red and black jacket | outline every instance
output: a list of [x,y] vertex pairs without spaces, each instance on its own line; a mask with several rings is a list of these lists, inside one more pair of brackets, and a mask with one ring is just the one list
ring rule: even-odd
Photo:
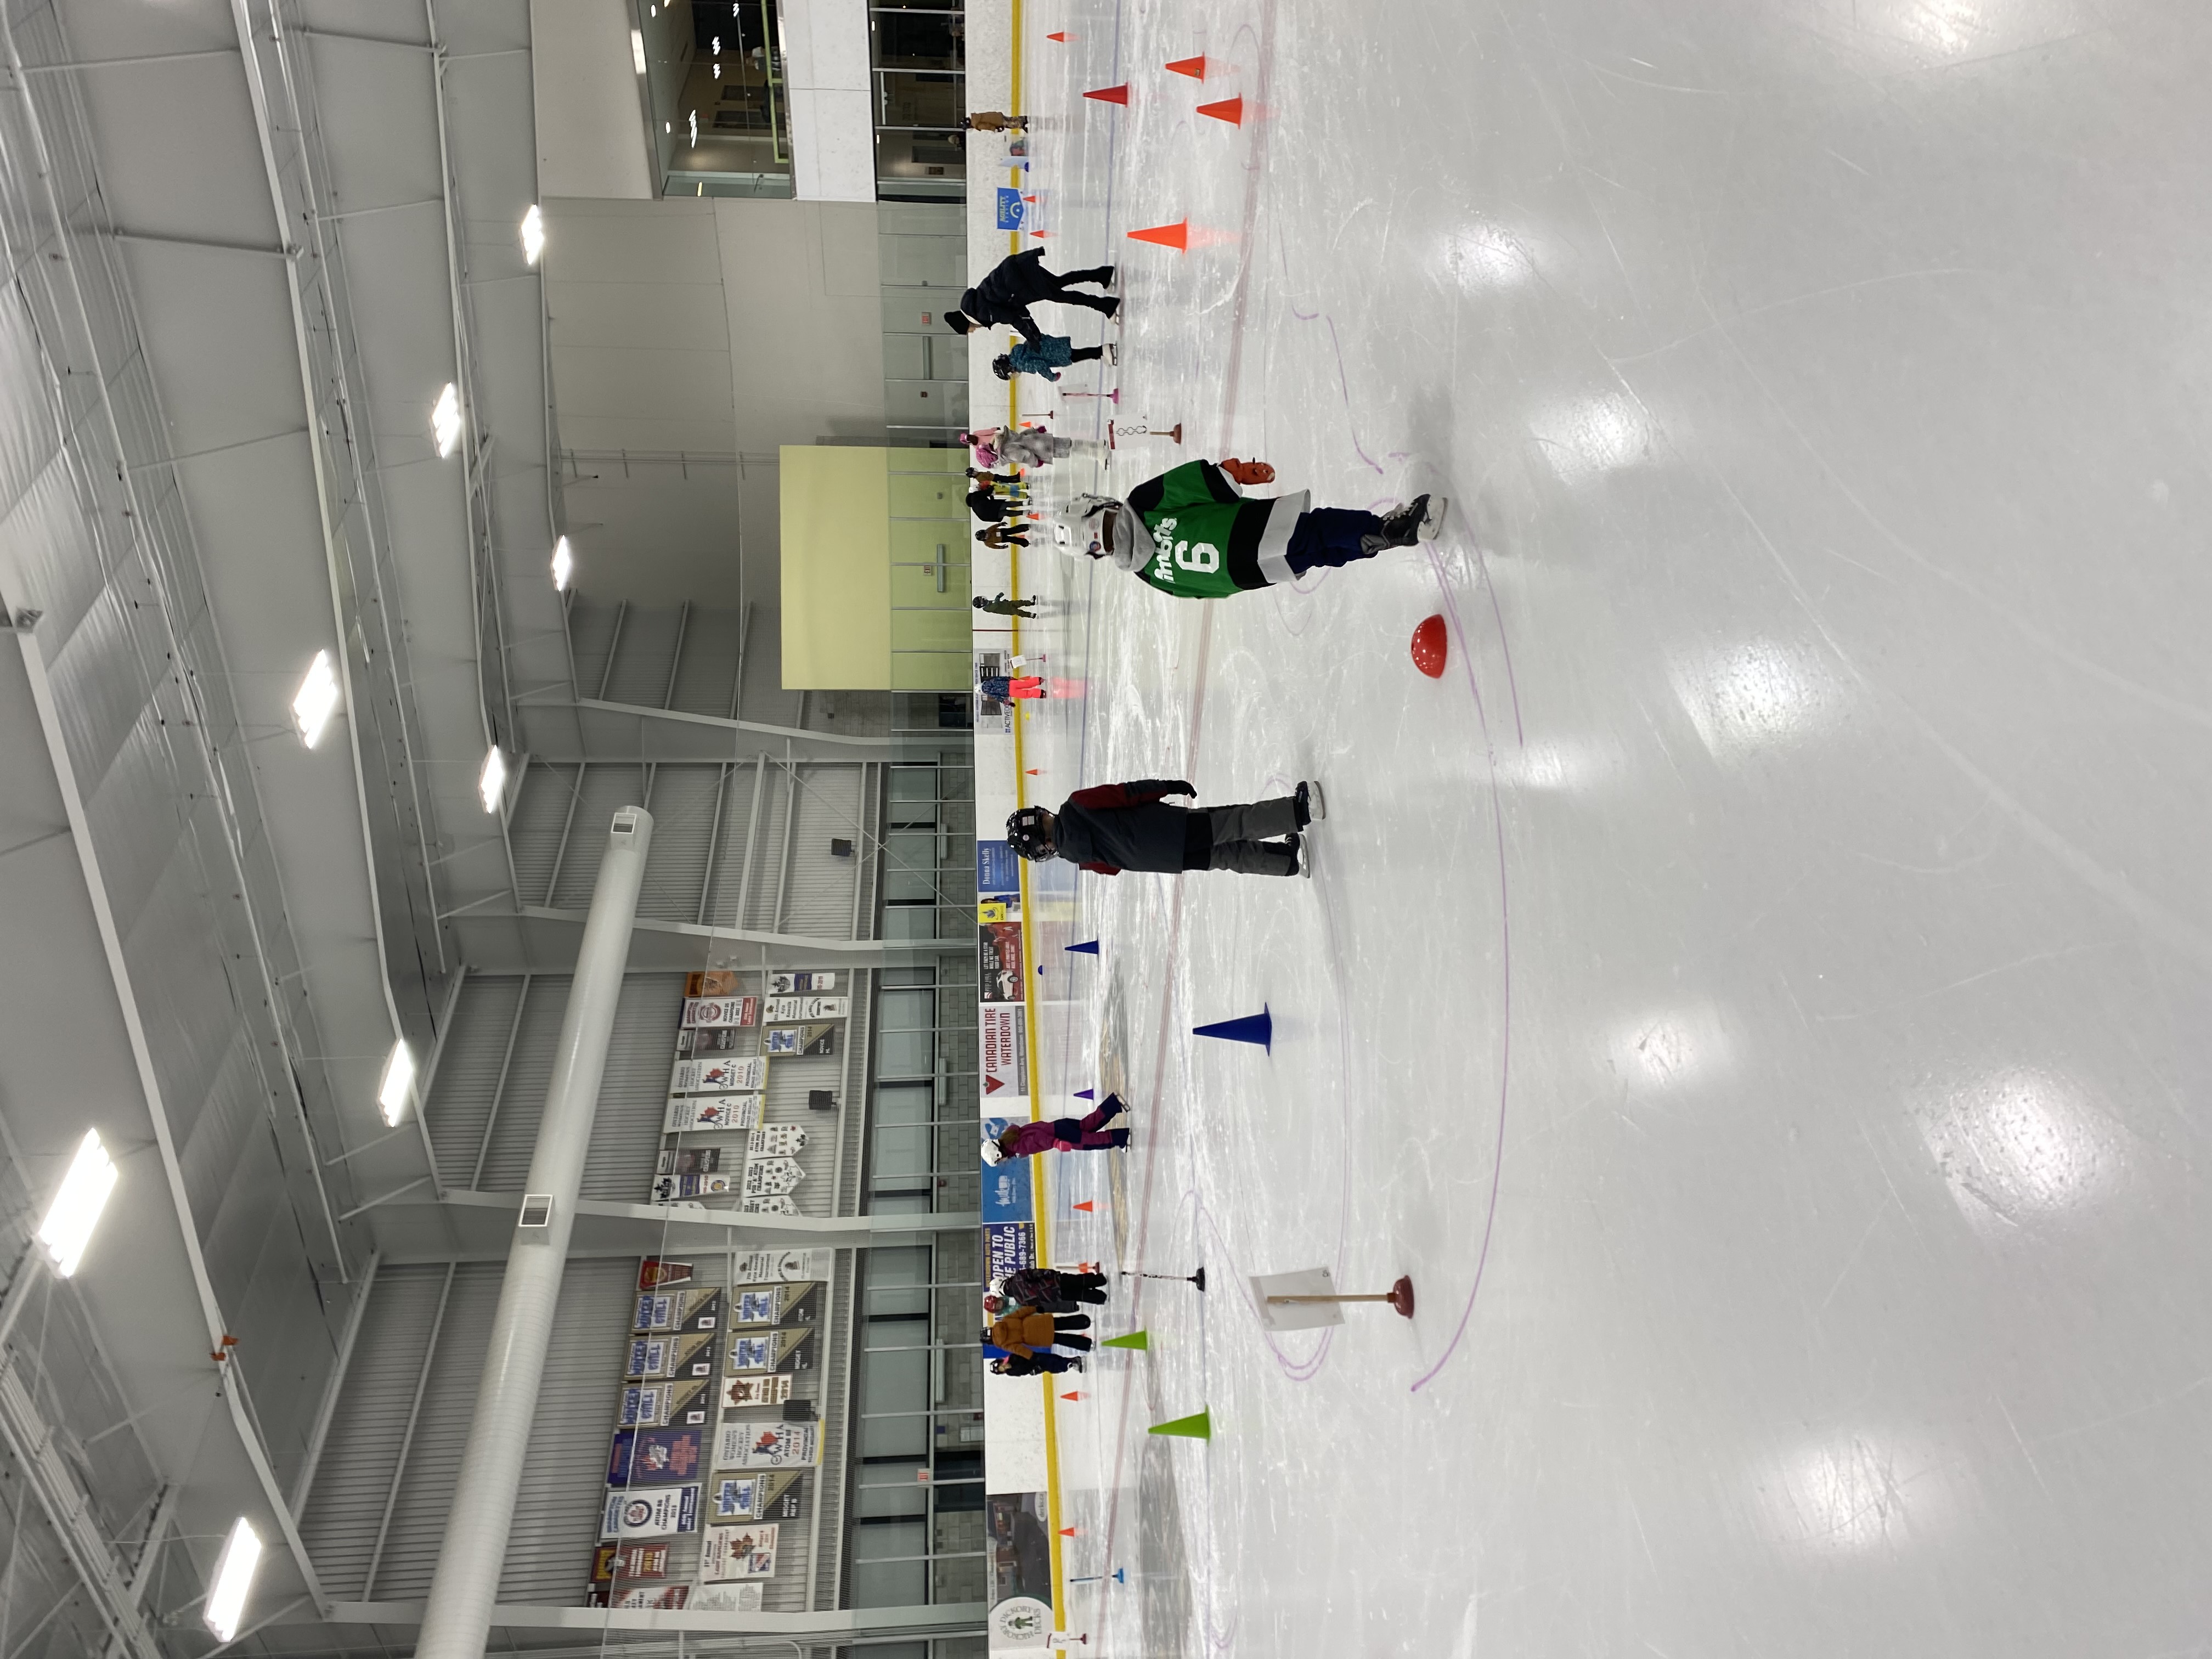
[[1206,812],[1162,804],[1164,795],[1195,796],[1195,787],[1186,781],[1151,779],[1102,785],[1073,793],[1057,811],[1054,843],[1057,855],[1097,874],[1113,875],[1126,870],[1170,873],[1207,867],[1212,850],[1211,824]]

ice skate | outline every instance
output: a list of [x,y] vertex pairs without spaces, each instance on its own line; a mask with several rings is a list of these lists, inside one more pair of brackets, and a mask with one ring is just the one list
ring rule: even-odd
[[1412,546],[1417,540],[1433,540],[1440,529],[1446,502],[1443,498],[1424,494],[1383,518],[1384,547]]
[[1312,823],[1323,820],[1326,817],[1325,799],[1320,784],[1312,781],[1302,781],[1297,786],[1295,793],[1298,824],[1301,830]]
[[1103,345],[1104,362],[1110,366],[1118,365],[1118,345],[1113,342],[1106,342]]

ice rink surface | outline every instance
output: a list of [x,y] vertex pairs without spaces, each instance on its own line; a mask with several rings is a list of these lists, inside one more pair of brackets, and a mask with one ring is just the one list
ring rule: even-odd
[[[1216,1655],[2100,1656],[2166,1659],[2212,1651],[2212,1220],[2206,1198],[2212,780],[2212,10],[2176,0],[1524,0],[1520,3],[1030,0],[1022,49],[1038,216],[1054,267],[1122,264],[1121,404],[1060,399],[1060,429],[1182,420],[1188,442],[1126,440],[1112,475],[1123,489],[1176,458],[1259,455],[1321,504],[1370,505],[1435,488],[1454,500],[1443,538],[1308,584],[1202,605],[1032,550],[1021,583],[1047,599],[1024,646],[1084,691],[1024,712],[1031,799],[1117,778],[1188,775],[1213,803],[1326,782],[1315,879],[1058,876],[1041,1017],[1052,1105],[1118,1066],[1138,1114],[1129,1155],[1056,1159],[1054,1256],[1212,1277],[1119,1296],[1106,1328],[1149,1328],[1152,1353],[1097,1362],[1057,1409],[1073,1613],[1098,1659]],[[1418,1316],[1358,1308],[1329,1335],[1266,1336],[1243,1276],[1325,1264],[1348,1289],[1414,1277]],[[1266,1004],[1277,1023],[1273,1054],[1188,1035]],[[1414,672],[1407,636],[1432,611],[1450,623],[1445,676]],[[1147,1438],[1145,1425],[1206,1407],[1211,1443]],[[1122,233],[1181,220],[1193,245],[1180,255]],[[1094,342],[1095,316],[1040,307],[1045,326]],[[1239,95],[1242,127],[1193,113]],[[1125,82],[1126,111],[1079,97]],[[1162,66],[1203,52],[1202,85]]]

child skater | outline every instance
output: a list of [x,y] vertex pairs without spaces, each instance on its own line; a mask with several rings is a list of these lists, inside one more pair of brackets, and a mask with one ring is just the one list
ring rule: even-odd
[[976,540],[997,550],[1010,547],[1029,547],[1029,524],[1022,522],[994,525],[977,533]]
[[996,701],[1004,702],[1042,698],[1047,695],[1042,676],[986,676],[979,678],[976,695]]
[[1164,795],[1196,796],[1193,785],[1179,780],[1142,780],[1078,790],[1055,812],[1035,806],[1019,809],[1006,819],[1007,840],[1019,856],[1039,862],[1060,858],[1095,873],[1113,876],[1125,870],[1166,873],[1211,869],[1281,877],[1311,873],[1302,855],[1301,832],[1327,814],[1320,785],[1302,781],[1293,794],[1247,805],[1188,809],[1164,804]]
[[1315,568],[1342,566],[1437,536],[1448,506],[1444,497],[1424,495],[1382,516],[1358,509],[1310,507],[1308,491],[1275,497],[1244,497],[1240,484],[1271,481],[1271,467],[1233,460],[1218,463],[1194,459],[1138,485],[1123,499],[1085,494],[1059,513],[1054,543],[1066,554],[1107,559],[1164,592],[1181,597],[1214,598],[1289,582]]
[[1036,1267],[1013,1269],[1000,1280],[997,1289],[1010,1304],[1031,1306],[1049,1311],[1069,1311],[1078,1304],[1103,1304],[1108,1299],[1109,1277],[1102,1273]]
[[1020,1377],[1048,1374],[1056,1375],[1070,1371],[1083,1372],[1085,1363],[1080,1355],[1066,1356],[1047,1352],[1035,1353],[1027,1358],[1010,1358],[993,1359],[990,1369],[998,1375]]
[[1103,453],[1105,447],[1097,441],[1070,438],[1036,427],[1018,428],[998,428],[958,434],[960,440],[969,446],[979,465],[987,468],[1004,464],[1034,469],[1048,467],[1053,461],[1073,455],[1095,456]]
[[1110,364],[1117,362],[1117,352],[1111,343],[1098,347],[1073,348],[1069,337],[1044,335],[1035,343],[1025,341],[1016,343],[1010,351],[992,359],[993,371],[1000,380],[1011,380],[1017,373],[1028,373],[1056,383],[1060,379],[1058,370],[1076,362],[1103,360]]
[[1093,1348],[1093,1339],[1084,1334],[1091,1328],[1091,1319],[1085,1314],[1054,1315],[1027,1309],[1015,1309],[994,1320],[982,1340],[1018,1358],[1033,1358],[1040,1350],[1049,1350],[1057,1345],[1080,1352]]
[[1001,591],[993,598],[975,597],[971,602],[974,609],[982,612],[1005,617],[1035,620],[1036,614],[1030,607],[1036,602],[1033,597],[1010,599]]
[[1085,1117],[1036,1121],[1009,1125],[994,1138],[982,1142],[981,1158],[987,1164],[995,1165],[1009,1158],[1033,1156],[1045,1152],[1127,1148],[1131,1133],[1126,1127],[1108,1129],[1105,1126],[1115,1116],[1126,1114],[1127,1109],[1117,1096],[1111,1094]]

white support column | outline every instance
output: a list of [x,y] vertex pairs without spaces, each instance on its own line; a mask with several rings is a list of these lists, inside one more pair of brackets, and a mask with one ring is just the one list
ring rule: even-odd
[[526,1188],[526,1212],[533,1200],[550,1200],[544,1224],[514,1230],[469,1437],[416,1650],[418,1659],[479,1659],[485,1650],[550,1334],[653,823],[643,808],[626,806],[615,814],[586,921]]

